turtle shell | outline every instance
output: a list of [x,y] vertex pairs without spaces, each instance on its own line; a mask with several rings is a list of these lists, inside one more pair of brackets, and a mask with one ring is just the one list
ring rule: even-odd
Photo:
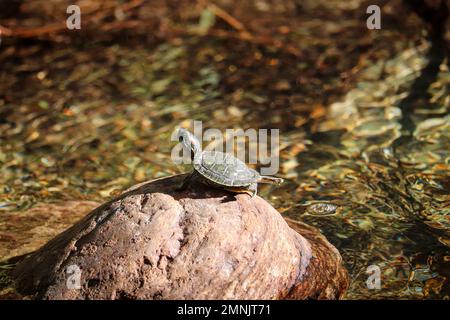
[[257,181],[259,177],[259,172],[247,167],[245,163],[230,154],[216,151],[204,151],[202,154],[201,161],[197,162],[194,161],[194,167],[196,171],[209,180],[219,185],[237,187],[248,186]]

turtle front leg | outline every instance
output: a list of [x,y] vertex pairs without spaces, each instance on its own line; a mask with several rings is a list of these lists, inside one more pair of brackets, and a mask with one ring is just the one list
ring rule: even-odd
[[176,191],[182,191],[186,190],[191,183],[194,179],[194,172],[192,172],[184,179],[181,185],[177,189],[176,187]]
[[251,194],[251,198],[253,198],[257,193],[257,186],[258,186],[256,182],[252,184],[251,184],[248,189],[248,190]]

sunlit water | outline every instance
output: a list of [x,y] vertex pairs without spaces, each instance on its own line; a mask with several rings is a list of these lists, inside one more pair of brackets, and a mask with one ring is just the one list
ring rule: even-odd
[[[329,106],[328,119],[319,125],[306,151],[299,153],[295,158],[296,164],[289,164],[285,174],[294,177],[296,182],[282,190],[273,191],[272,195],[279,207],[286,207],[282,214],[318,226],[339,249],[351,273],[352,283],[347,298],[399,298],[438,298],[447,297],[449,293],[450,197],[449,163],[450,157],[450,127],[448,86],[450,79],[447,64],[436,63],[439,70],[436,78],[425,89],[428,94],[416,96],[413,100],[407,99],[412,86],[416,86],[421,70],[435,62],[425,58],[423,52],[429,52],[429,47],[425,45],[402,52],[392,60],[381,62],[363,72],[361,79],[356,88],[348,93],[344,99]],[[381,271],[381,290],[368,290],[366,283],[368,278],[367,269],[369,265],[377,265]],[[402,106],[406,99],[409,107],[413,125],[405,130]],[[326,214],[328,210],[307,210],[316,202],[335,204],[338,209],[328,208],[331,214]]]

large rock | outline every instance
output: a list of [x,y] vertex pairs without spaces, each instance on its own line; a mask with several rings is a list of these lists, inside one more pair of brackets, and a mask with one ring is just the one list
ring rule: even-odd
[[[24,294],[46,299],[270,299],[339,298],[348,286],[348,278],[337,250],[314,229],[302,224],[291,222],[292,226],[304,236],[290,228],[277,211],[260,197],[251,198],[246,194],[234,194],[197,185],[183,192],[175,190],[185,176],[181,175],[157,180],[134,187],[115,199],[97,208],[75,225],[58,236],[17,265],[13,272],[17,290]],[[74,271],[80,269],[80,288],[73,288]]]

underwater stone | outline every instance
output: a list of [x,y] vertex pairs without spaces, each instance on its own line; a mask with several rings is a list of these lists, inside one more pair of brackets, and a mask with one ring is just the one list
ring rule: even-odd
[[277,211],[261,197],[250,198],[248,194],[235,194],[198,185],[184,191],[176,190],[186,175],[179,175],[140,184],[126,191],[118,197],[94,210],[79,222],[52,240],[18,264],[12,274],[18,292],[39,299],[302,299],[309,298],[330,299],[341,298],[348,286],[348,272],[343,268],[340,254],[316,229],[298,222],[289,221],[290,227]]

